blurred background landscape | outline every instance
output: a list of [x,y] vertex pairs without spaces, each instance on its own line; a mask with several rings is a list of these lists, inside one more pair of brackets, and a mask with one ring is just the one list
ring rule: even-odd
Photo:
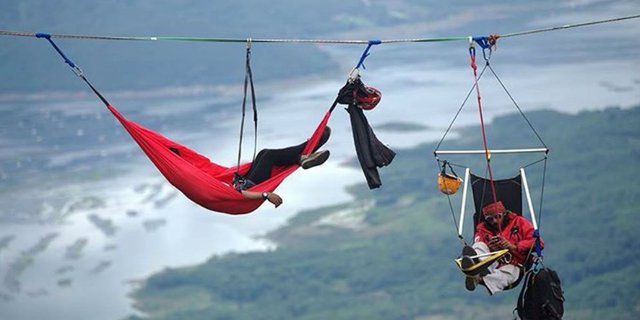
[[[356,161],[348,116],[338,108],[332,118],[331,159],[322,167],[294,174],[277,190],[285,202],[278,210],[267,204],[248,216],[229,216],[200,209],[166,182],[89,89],[73,74],[44,39],[0,36],[0,279],[0,319],[118,319],[144,317],[168,319],[509,319],[520,288],[491,297],[481,291],[469,293],[453,261],[460,249],[445,197],[436,191],[434,149],[473,83],[466,42],[384,44],[373,47],[361,73],[365,83],[383,91],[382,103],[367,115],[379,138],[399,154],[391,165],[381,170],[383,187],[369,191]],[[636,240],[639,183],[633,179],[640,163],[640,91],[638,30],[640,21],[635,20],[500,39],[490,61],[550,149],[541,222],[546,264],[559,272],[565,288],[567,319],[635,319],[640,310],[640,262]],[[269,1],[119,1],[11,1],[0,3],[0,30],[126,36],[188,36],[226,38],[345,39],[401,39],[498,34],[639,14],[637,1],[459,1],[452,3],[433,1]],[[217,163],[232,165],[237,154],[245,43],[69,40],[54,40],[126,117],[201,152]],[[305,139],[331,103],[366,46],[298,43],[252,44],[252,62],[260,119],[258,147],[284,146]],[[489,143],[494,147],[533,147],[537,141],[498,84],[487,73],[481,83]],[[470,99],[446,141],[448,147],[477,148],[481,145],[477,109]],[[497,176],[508,177],[530,159],[495,158]],[[529,182],[537,205],[541,196],[540,167],[534,167]],[[480,174],[482,166],[477,159],[470,162]]]

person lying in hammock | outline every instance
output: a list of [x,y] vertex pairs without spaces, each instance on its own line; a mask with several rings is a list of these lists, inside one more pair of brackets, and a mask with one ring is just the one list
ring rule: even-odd
[[313,152],[308,155],[301,155],[305,147],[307,142],[301,144],[280,149],[263,149],[258,153],[246,175],[236,177],[233,182],[234,188],[241,193],[246,199],[262,199],[267,200],[277,207],[281,205],[283,201],[279,195],[273,192],[260,192],[248,191],[247,189],[268,179],[271,175],[271,171],[274,166],[288,166],[294,164],[298,164],[304,169],[308,169],[323,164],[329,158],[330,154],[329,150],[316,151],[329,140],[331,131],[330,127],[326,126],[319,141]]

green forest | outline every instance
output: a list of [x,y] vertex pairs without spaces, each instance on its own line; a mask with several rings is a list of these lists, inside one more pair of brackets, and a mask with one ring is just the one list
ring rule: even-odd
[[[485,290],[465,291],[463,277],[452,261],[460,252],[461,244],[456,235],[447,197],[439,193],[436,186],[437,165],[432,156],[436,144],[428,143],[415,148],[397,150],[397,157],[390,166],[381,170],[384,186],[372,191],[356,180],[350,190],[354,197],[353,202],[299,213],[286,226],[266,236],[279,244],[273,251],[217,256],[200,265],[166,270],[152,276],[133,294],[137,309],[143,313],[130,319],[384,319],[511,319],[520,287],[490,297]],[[635,217],[640,208],[638,185],[634,176],[640,172],[640,106],[629,109],[612,108],[568,114],[551,111],[536,111],[526,115],[550,149],[542,194],[541,165],[528,166],[529,184],[537,207],[543,198],[539,219],[541,234],[545,241],[545,265],[558,271],[565,291],[565,319],[637,319],[640,298],[640,259],[635,235],[640,227],[640,220]],[[521,115],[513,114],[499,117],[487,126],[488,138],[494,148],[521,146],[530,147],[538,141],[524,129]],[[476,148],[482,145],[479,127],[464,127],[459,132],[458,138],[450,139],[448,148]],[[516,175],[516,170],[530,159],[502,160],[495,156],[495,177]],[[350,215],[350,219],[330,219],[339,213]],[[468,227],[465,239],[472,238]],[[473,165],[482,166],[482,159]]]

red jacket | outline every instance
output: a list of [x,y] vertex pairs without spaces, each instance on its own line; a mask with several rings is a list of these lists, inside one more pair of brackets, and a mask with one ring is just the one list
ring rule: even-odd
[[[526,219],[510,211],[504,218],[502,224],[501,231],[496,227],[489,225],[484,222],[478,224],[474,238],[474,242],[483,242],[488,245],[491,238],[499,234],[505,239],[518,247],[514,250],[510,250],[512,258],[510,263],[516,265],[524,263],[530,251],[535,245],[535,239],[533,236],[534,229],[531,223]],[[542,248],[545,245],[540,237],[540,244]]]

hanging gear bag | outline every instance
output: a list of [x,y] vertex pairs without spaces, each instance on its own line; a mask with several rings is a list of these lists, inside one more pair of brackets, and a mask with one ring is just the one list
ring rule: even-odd
[[520,319],[527,320],[557,320],[562,319],[564,313],[564,309],[563,305],[564,301],[563,291],[561,287],[561,282],[555,270],[545,267],[536,273],[531,271],[526,273],[524,284],[519,296],[516,310]]

